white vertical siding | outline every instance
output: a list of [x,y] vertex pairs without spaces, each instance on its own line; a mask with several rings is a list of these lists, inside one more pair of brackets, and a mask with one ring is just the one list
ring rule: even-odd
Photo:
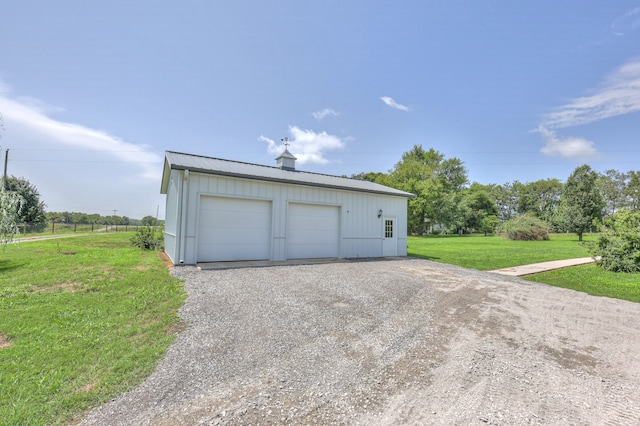
[[177,260],[177,242],[179,215],[179,199],[181,176],[179,171],[171,170],[169,185],[166,198],[165,227],[164,238],[165,252],[174,264]]
[[[184,172],[172,170],[171,175],[172,181],[167,192],[167,235],[164,240],[167,252],[174,262],[181,259],[188,264],[196,264],[197,254],[197,239],[199,200],[201,195],[216,195],[267,200],[272,201],[272,241],[271,260],[283,260],[287,258],[286,227],[288,203],[294,202],[331,205],[340,207],[340,248],[339,252],[341,257],[382,257],[383,218],[378,218],[378,211],[382,208],[384,216],[391,216],[396,218],[398,234],[398,256],[406,256],[407,199],[403,197],[382,195],[359,192],[227,177],[196,173],[189,173],[188,179],[184,180]],[[183,214],[184,229],[179,225]],[[168,224],[171,220],[175,225]]]

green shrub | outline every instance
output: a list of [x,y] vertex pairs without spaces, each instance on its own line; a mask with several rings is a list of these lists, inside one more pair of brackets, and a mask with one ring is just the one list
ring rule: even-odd
[[152,227],[150,226],[139,227],[134,236],[130,240],[131,245],[147,250],[163,250],[164,246],[162,237],[161,233],[157,238]]
[[500,233],[506,234],[507,238],[511,240],[528,241],[536,241],[549,240],[549,235],[550,225],[544,221],[534,216],[528,215],[520,215],[511,220],[504,222],[500,228]]
[[605,270],[615,272],[637,273],[640,272],[640,212],[634,212],[625,210],[615,214],[613,217],[604,221],[603,228],[594,246],[593,255],[602,257],[597,263]]

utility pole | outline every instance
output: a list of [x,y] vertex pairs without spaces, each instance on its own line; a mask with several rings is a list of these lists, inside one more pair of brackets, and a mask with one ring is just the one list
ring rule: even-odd
[[[4,167],[4,171],[2,183],[2,189],[6,189],[7,175],[7,169],[8,155],[9,149],[7,149],[5,155]],[[2,137],[2,131],[5,130],[4,127],[4,119],[2,113],[0,113],[0,140]]]
[[116,220],[116,214],[117,210],[115,208],[113,211],[113,221],[112,219],[113,224],[115,227],[115,231],[117,232],[118,230]]
[[7,169],[8,157],[9,149],[6,149],[4,164],[3,184],[3,188],[6,189],[7,175]]

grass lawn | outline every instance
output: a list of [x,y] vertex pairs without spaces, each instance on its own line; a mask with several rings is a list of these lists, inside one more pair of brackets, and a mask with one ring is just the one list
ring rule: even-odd
[[[507,267],[547,261],[591,256],[587,246],[588,242],[597,240],[595,236],[584,236],[584,243],[579,242],[576,235],[553,234],[549,241],[511,241],[499,236],[488,237],[480,236],[435,236],[421,237],[409,236],[408,241],[408,255],[444,263],[481,270],[492,270]],[[590,264],[541,273],[525,277],[523,279],[575,290],[594,295],[622,299],[640,303],[640,274],[629,274],[606,272],[596,265]]]
[[583,243],[579,242],[577,236],[572,234],[553,234],[549,241],[512,241],[499,236],[408,236],[408,255],[444,263],[481,270],[491,270],[513,266],[562,259],[586,257],[590,256],[588,249],[585,242],[596,241],[594,236],[584,236]]
[[523,277],[522,278],[526,280],[549,284],[554,286],[571,289],[587,293],[593,295],[621,299],[630,301],[640,303],[640,274],[636,274],[616,273],[605,271],[595,264],[590,264],[551,271]]
[[96,406],[136,386],[154,370],[181,325],[176,311],[184,303],[185,293],[181,282],[170,275],[156,251],[145,251],[128,246],[132,233],[110,233],[8,245],[0,252],[0,424],[64,424],[82,415],[88,408]]

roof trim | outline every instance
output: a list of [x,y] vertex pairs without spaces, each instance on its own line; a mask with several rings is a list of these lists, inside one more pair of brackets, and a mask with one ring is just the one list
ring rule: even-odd
[[[287,173],[301,174],[323,176],[338,179],[352,180],[358,182],[367,182],[382,188],[387,188],[391,191],[386,191],[383,189],[378,190],[373,188],[360,188],[352,186],[319,182],[314,182],[285,178],[255,175],[198,167],[193,167],[177,164],[172,164],[165,154],[165,164],[162,183],[161,193],[166,194],[168,185],[168,176],[167,169],[176,170],[187,170],[193,172],[221,176],[262,181],[326,188],[336,189],[357,192],[361,192],[409,198],[415,198],[416,195],[393,188],[367,181],[332,175],[309,172],[294,170],[286,170]],[[283,170],[279,168],[251,163],[237,161],[171,151],[165,151],[168,153],[193,157],[198,157],[204,159],[240,164],[256,167],[263,167],[270,170]]]

